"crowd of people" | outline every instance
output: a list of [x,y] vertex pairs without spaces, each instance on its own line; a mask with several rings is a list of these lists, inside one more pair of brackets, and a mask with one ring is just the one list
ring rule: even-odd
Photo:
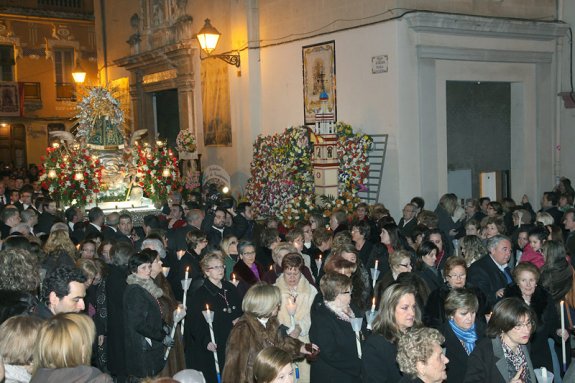
[[159,213],[147,215],[139,225],[128,211],[105,213],[101,208],[69,207],[60,212],[55,201],[36,185],[7,178],[0,181],[0,229],[2,241],[0,256],[0,373],[6,383],[35,382],[169,382],[250,383],[295,382],[389,383],[491,382],[536,383],[535,369],[545,367],[560,383],[571,360],[570,334],[575,313],[574,269],[575,241],[575,192],[567,178],[542,197],[540,210],[535,212],[526,195],[518,204],[509,198],[492,202],[488,198],[461,200],[454,194],[444,194],[435,210],[427,210],[423,198],[415,197],[405,205],[397,222],[383,204],[358,204],[352,214],[337,209],[326,214],[316,213],[288,228],[274,217],[254,217],[251,202],[242,202],[229,206],[221,201],[184,200],[174,191]]

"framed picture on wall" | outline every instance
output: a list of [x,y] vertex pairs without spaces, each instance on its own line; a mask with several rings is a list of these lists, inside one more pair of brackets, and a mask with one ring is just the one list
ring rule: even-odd
[[336,76],[335,53],[335,40],[302,47],[303,75],[304,117],[305,124],[314,124],[316,119],[316,113],[320,112],[333,114],[333,119],[337,121],[336,102]]

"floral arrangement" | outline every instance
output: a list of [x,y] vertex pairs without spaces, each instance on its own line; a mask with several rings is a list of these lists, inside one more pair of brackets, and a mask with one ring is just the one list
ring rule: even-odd
[[176,139],[176,143],[178,152],[183,152],[194,153],[197,147],[196,138],[194,134],[191,130],[185,129],[180,131]]
[[184,176],[182,181],[184,189],[188,190],[189,191],[193,191],[201,186],[200,177],[201,179],[201,174],[199,171],[195,170],[191,170]]
[[114,97],[108,89],[100,86],[96,86],[89,89],[88,93],[77,105],[79,112],[76,116],[79,122],[77,137],[86,137],[92,128],[100,118],[104,118],[108,120],[111,125],[120,126],[124,123],[124,114],[121,108],[120,102]]
[[337,150],[339,161],[338,181],[339,181],[338,189],[339,195],[348,192],[354,195],[358,192],[366,188],[367,180],[369,173],[369,164],[367,154],[371,147],[373,140],[369,135],[354,133],[351,126],[339,121],[336,125],[336,132],[338,137]]
[[98,158],[91,156],[89,150],[76,145],[65,147],[56,146],[46,148],[46,156],[42,157],[43,165],[40,170],[40,180],[42,187],[48,190],[52,196],[65,206],[77,204],[82,206],[93,201],[100,192],[101,186],[102,172],[103,168]]
[[138,161],[136,177],[136,184],[143,188],[144,192],[148,198],[155,202],[162,202],[167,201],[170,191],[180,188],[178,162],[171,149],[167,148],[164,142],[159,141],[156,147],[152,148],[149,144],[138,145],[133,149],[137,151],[137,157]]
[[347,215],[351,215],[355,210],[356,206],[362,201],[356,194],[349,192],[342,192],[338,197],[328,196],[320,196],[320,207],[323,211],[323,215],[327,217],[331,216],[333,210],[336,209],[344,211]]
[[[280,219],[284,220],[284,216],[292,216],[292,211],[288,212],[286,206],[295,199],[309,197],[314,195],[314,183],[311,159],[312,147],[309,142],[308,131],[306,127],[292,127],[280,134],[275,134],[271,136],[258,136],[254,145],[253,159],[251,165],[251,178],[247,181],[246,192],[247,199],[254,202],[254,208],[257,214],[264,216],[275,216]],[[289,225],[288,220],[283,223]]]

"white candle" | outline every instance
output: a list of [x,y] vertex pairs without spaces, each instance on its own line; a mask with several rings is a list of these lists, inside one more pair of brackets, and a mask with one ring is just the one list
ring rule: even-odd
[[375,297],[373,297],[372,300],[371,313],[374,313],[376,308],[375,299]]
[[187,309],[187,304],[186,306],[187,298],[187,293],[189,285],[188,283],[189,277],[189,267],[190,266],[186,267],[185,276],[185,282],[184,289],[183,302],[182,302],[185,309]]
[[562,357],[562,361],[564,370],[565,372],[567,364],[566,361],[566,344],[563,338],[563,332],[565,328],[565,319],[564,306],[564,302],[563,299],[560,303],[561,319],[561,331]]
[[[174,339],[177,323],[174,323],[173,327],[172,327],[170,336],[173,340]],[[166,359],[167,361],[171,347],[168,347],[165,354],[164,359],[165,361]],[[177,310],[178,316],[181,311],[180,307],[178,305]]]
[[236,278],[234,273],[231,274],[232,278],[232,283],[235,283],[236,282]]
[[546,368],[545,367],[541,367],[542,381],[542,383],[548,383],[548,373]]
[[377,259],[375,262],[375,267],[373,268],[378,269],[378,266],[379,262]]
[[[204,313],[204,317],[206,320],[208,324],[210,333],[211,342],[215,345],[216,345],[215,338],[213,330],[213,315],[209,308],[209,304],[206,304],[206,310]],[[216,372],[219,380],[220,373],[219,364],[217,353],[217,351],[213,351],[214,361]]]
[[362,352],[360,340],[360,334],[359,332],[355,332],[356,336],[356,343],[358,355],[358,358],[361,359],[362,357]]

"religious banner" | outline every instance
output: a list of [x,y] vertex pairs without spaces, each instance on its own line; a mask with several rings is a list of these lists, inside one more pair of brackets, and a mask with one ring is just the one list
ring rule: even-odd
[[0,82],[0,116],[20,116],[20,104],[19,87],[17,82]]
[[228,64],[222,61],[210,58],[209,62],[202,63],[201,68],[202,100],[204,139],[204,146],[231,146],[232,142],[230,100],[230,94],[228,72]]
[[323,99],[327,102],[327,108],[326,112],[334,115],[333,120],[337,122],[336,105],[336,77],[335,54],[335,42],[331,41],[318,44],[306,46],[302,47],[303,71],[304,107],[304,121],[306,125],[315,124],[316,120],[316,114],[321,107]]

